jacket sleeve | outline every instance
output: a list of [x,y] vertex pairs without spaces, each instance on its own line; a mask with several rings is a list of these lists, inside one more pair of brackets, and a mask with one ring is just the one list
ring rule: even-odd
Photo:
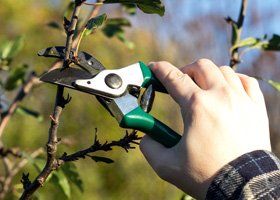
[[258,150],[243,155],[228,164],[221,169],[216,176],[210,185],[206,196],[206,200],[211,200],[236,199],[280,199],[280,162],[278,158],[272,153],[267,151]]

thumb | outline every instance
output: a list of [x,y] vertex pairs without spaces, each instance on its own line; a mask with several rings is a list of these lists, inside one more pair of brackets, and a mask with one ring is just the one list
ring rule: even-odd
[[157,142],[153,140],[150,136],[146,135],[145,135],[141,141],[140,144],[140,148],[142,152],[146,159],[153,169],[158,175],[161,178],[167,181],[171,181],[172,179],[174,169],[177,169],[177,162],[174,161],[176,161],[175,156],[173,153],[173,149],[171,148],[165,148],[164,146]]
[[165,150],[166,148],[162,145],[151,138],[150,136],[146,135],[142,138],[142,139],[140,143],[140,149],[143,154],[146,158],[148,160],[153,160],[151,159],[155,158],[161,154],[161,152]]
[[140,143],[140,149],[143,154],[148,162],[153,168],[156,172],[158,167],[163,162],[164,164],[164,160],[163,160],[165,156],[162,155],[168,150],[164,146],[152,139],[150,136],[146,135],[142,138],[142,139]]

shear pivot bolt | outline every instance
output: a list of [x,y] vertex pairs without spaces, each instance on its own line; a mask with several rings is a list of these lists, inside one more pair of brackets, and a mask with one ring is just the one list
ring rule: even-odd
[[122,80],[120,76],[116,74],[112,73],[110,74],[108,74],[105,78],[105,82],[107,86],[113,89],[117,89],[121,87],[122,85]]

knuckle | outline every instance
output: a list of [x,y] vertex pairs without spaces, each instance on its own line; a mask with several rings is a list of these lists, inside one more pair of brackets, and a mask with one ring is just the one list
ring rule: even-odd
[[161,61],[157,62],[154,64],[160,67],[168,65],[170,65],[172,64],[167,61]]
[[232,96],[232,92],[231,88],[226,85],[221,85],[219,88],[220,93],[225,97],[229,97]]
[[177,70],[171,70],[166,74],[165,79],[167,81],[176,81],[182,79],[184,79],[185,75],[181,72]]
[[205,104],[204,100],[205,101],[204,95],[202,91],[197,92],[193,93],[193,94],[190,99],[189,101],[190,105],[191,108],[195,109],[200,107]]
[[219,68],[221,71],[228,72],[226,71],[230,72],[234,72],[234,71],[231,67],[227,66],[222,66]]
[[153,71],[156,72],[160,71],[168,66],[169,66],[172,64],[166,61],[157,61],[159,62],[154,62],[153,65]]
[[202,58],[200,60],[199,58],[196,62],[197,66],[202,67],[206,67],[210,65],[214,65],[214,64],[210,59]]
[[252,77],[248,77],[248,80],[247,80],[249,84],[250,85],[255,87],[259,87],[259,83],[257,79]]

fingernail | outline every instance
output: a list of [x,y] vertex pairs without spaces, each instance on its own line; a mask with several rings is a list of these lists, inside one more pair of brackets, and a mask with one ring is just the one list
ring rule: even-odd
[[148,66],[149,68],[153,68],[155,64],[153,63],[155,62],[152,62],[148,64]]

